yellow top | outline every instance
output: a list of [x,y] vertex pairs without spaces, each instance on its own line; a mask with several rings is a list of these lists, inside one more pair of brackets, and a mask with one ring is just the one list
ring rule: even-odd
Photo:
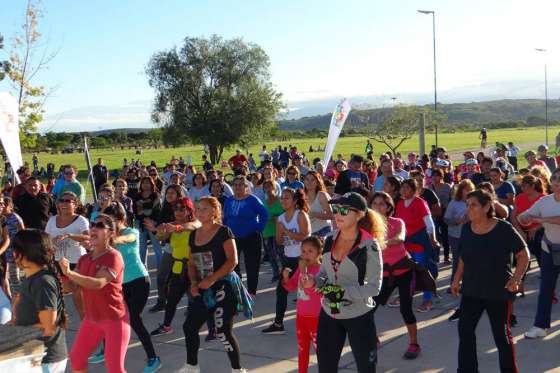
[[170,240],[170,244],[172,251],[172,256],[175,260],[173,261],[172,272],[174,274],[181,274],[183,271],[183,264],[181,260],[185,259],[189,260],[191,252],[189,244],[190,231],[185,231],[180,233],[174,232],[171,235]]

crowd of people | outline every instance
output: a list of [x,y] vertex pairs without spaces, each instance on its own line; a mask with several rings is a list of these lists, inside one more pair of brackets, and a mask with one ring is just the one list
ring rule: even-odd
[[[560,170],[545,144],[525,153],[528,167],[518,169],[518,147],[498,144],[487,153],[464,152],[464,161],[453,162],[444,147],[434,147],[427,155],[385,153],[375,160],[371,143],[367,142],[364,156],[354,153],[348,160],[340,153],[326,165],[319,158],[310,160],[294,146],[277,148],[269,153],[264,145],[257,162],[239,151],[222,167],[214,167],[204,158],[202,170],[175,156],[164,166],[124,160],[122,169],[113,175],[100,158],[92,171],[98,199],[88,203],[75,166],[65,164],[46,186],[26,165],[17,171],[21,184],[4,186],[0,200],[2,233],[0,249],[2,255],[1,322],[42,327],[46,354],[42,361],[42,372],[64,372],[68,358],[73,372],[87,371],[88,364],[104,363],[109,373],[123,372],[132,329],[146,352],[145,373],[158,371],[163,365],[152,339],[173,332],[171,324],[182,297],[189,298],[184,327],[187,373],[198,373],[199,332],[206,323],[206,341],[216,339],[222,342],[234,372],[245,372],[233,328],[237,314],[251,319],[263,262],[269,263],[275,285],[276,305],[274,321],[261,332],[268,335],[285,333],[284,322],[289,292],[297,292],[296,320],[299,372],[307,373],[311,344],[317,353],[319,373],[336,372],[347,336],[359,373],[375,372],[379,347],[374,317],[378,306],[398,307],[410,338],[403,357],[413,361],[422,353],[415,313],[429,313],[438,294],[435,283],[442,265],[453,268],[448,292],[462,298],[449,320],[458,320],[458,372],[477,372],[476,327],[483,312],[487,312],[498,351],[500,372],[517,372],[515,349],[510,328],[516,324],[513,301],[524,296],[523,284],[531,259],[540,270],[540,285],[534,326],[524,334],[528,338],[543,338],[551,324],[551,307],[557,300],[555,288],[560,269]],[[149,269],[156,270],[157,301],[147,312],[164,312],[161,324],[149,333],[141,317],[150,293]],[[71,346],[67,346],[65,331],[68,321],[64,298],[72,300],[80,328]],[[413,298],[416,291],[423,292],[421,304],[414,306]],[[149,249],[153,252],[155,268],[148,268]]]

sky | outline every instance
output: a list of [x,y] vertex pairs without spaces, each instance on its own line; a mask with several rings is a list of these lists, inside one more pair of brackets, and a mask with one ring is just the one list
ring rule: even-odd
[[[204,37],[217,34],[227,39],[239,37],[261,46],[270,57],[273,83],[290,107],[295,109],[307,102],[344,97],[396,97],[400,101],[431,101],[433,96],[432,16],[417,13],[417,9],[430,9],[436,12],[437,63],[439,102],[449,102],[480,97],[544,97],[543,66],[548,63],[549,90],[560,95],[560,68],[554,65],[560,55],[560,50],[555,50],[557,16],[560,12],[560,2],[553,0],[511,1],[501,0],[350,0],[345,2],[326,0],[207,0],[203,1],[181,0],[99,0],[95,1],[43,0],[44,17],[39,24],[47,46],[59,52],[46,71],[36,77],[35,84],[57,88],[46,104],[47,120],[40,128],[56,130],[90,130],[107,126],[122,127],[146,125],[154,93],[148,84],[144,69],[153,53],[181,45],[185,36]],[[0,32],[9,42],[22,23],[26,0],[0,0]],[[547,54],[534,52],[535,47],[547,48]],[[0,84],[0,92],[9,88],[5,82]]]

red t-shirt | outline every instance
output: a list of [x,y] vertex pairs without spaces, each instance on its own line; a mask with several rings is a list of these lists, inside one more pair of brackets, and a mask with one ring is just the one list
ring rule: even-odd
[[426,227],[424,220],[424,217],[430,215],[430,211],[426,202],[419,197],[415,196],[409,206],[405,208],[405,200],[403,199],[399,200],[394,217],[401,219],[404,221],[406,228],[406,236],[408,237],[416,233]]
[[[544,197],[546,194],[541,194],[537,196],[534,200],[529,200],[526,193],[521,193],[515,197],[514,202],[514,206],[518,215],[529,209],[533,205],[540,199]],[[524,225],[518,221],[523,228],[528,230],[539,226],[539,223],[532,223],[529,225]]]
[[243,165],[244,162],[247,162],[247,158],[242,154],[238,155],[236,155],[230,158],[229,160],[232,164],[234,169],[235,169]]
[[85,314],[85,318],[96,321],[122,319],[127,313],[123,295],[122,287],[124,268],[124,263],[121,255],[116,249],[110,249],[95,259],[92,259],[92,253],[85,254],[80,258],[76,267],[78,272],[82,275],[92,277],[96,277],[99,270],[105,269],[114,275],[114,279],[109,283],[100,289],[87,289],[82,287],[83,301]]
[[[386,264],[392,265],[398,262],[403,258],[408,256],[404,243],[401,243],[396,245],[388,245],[382,252],[383,262],[384,266]],[[405,225],[403,220],[397,218],[389,217],[387,221],[387,233],[386,238],[390,239],[394,238],[396,234],[400,231],[405,231]],[[408,271],[410,269],[397,269],[393,271],[393,275],[397,276]],[[384,271],[383,277],[388,277],[390,272]]]

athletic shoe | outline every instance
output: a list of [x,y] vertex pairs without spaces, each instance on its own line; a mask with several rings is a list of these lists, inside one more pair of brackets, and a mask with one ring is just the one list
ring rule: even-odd
[[151,313],[155,313],[166,310],[165,309],[165,302],[157,302],[155,305],[148,310]]
[[187,364],[185,364],[185,373],[200,373],[200,369],[198,365],[195,366]]
[[524,334],[525,338],[532,339],[542,338],[546,336],[547,335],[547,331],[548,330],[534,326],[525,333]]
[[277,334],[277,335],[281,334],[285,334],[285,330],[283,325],[282,324],[278,324],[274,322],[269,327],[262,330],[262,333],[265,334]]
[[431,301],[425,301],[415,310],[420,313],[425,313],[430,311],[433,307],[433,305]]
[[247,373],[247,369],[243,368],[239,368],[241,369],[232,369],[232,373]]
[[459,320],[460,316],[460,309],[455,309],[453,313],[448,319],[448,321],[453,322]]
[[417,344],[410,343],[403,357],[408,360],[412,360],[417,358],[419,355],[421,351],[421,349],[419,345]]
[[387,304],[389,308],[396,308],[400,307],[400,299],[401,298],[397,297],[392,300],[392,301]]
[[157,371],[161,369],[162,365],[161,361],[159,357],[154,357],[156,358],[151,358],[147,360],[147,364],[143,371],[143,373],[152,373]]
[[209,342],[215,340],[216,340],[216,332],[214,331],[209,331],[206,337],[205,338],[205,342]]
[[160,324],[157,329],[153,330],[150,334],[151,336],[155,336],[169,334],[173,332],[172,328],[170,326],[166,326],[162,324]]
[[104,357],[104,349],[101,349],[101,350],[92,355],[88,358],[88,363],[94,364],[98,364],[104,362],[105,358]]

